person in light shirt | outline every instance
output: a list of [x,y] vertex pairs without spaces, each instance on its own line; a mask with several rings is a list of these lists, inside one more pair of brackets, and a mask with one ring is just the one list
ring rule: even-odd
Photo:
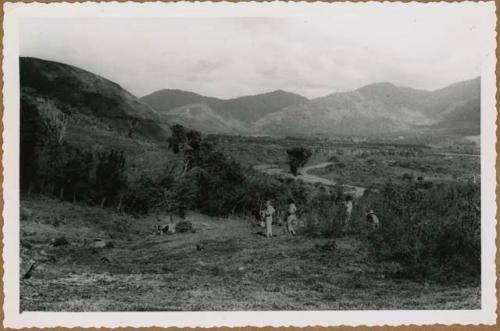
[[351,217],[353,208],[353,200],[351,196],[347,195],[344,200],[342,204],[343,204],[344,211],[345,213],[343,223],[343,231],[345,232],[349,230],[350,226]]
[[292,199],[288,201],[289,203],[287,213],[287,227],[288,233],[292,235],[292,236],[296,235],[295,226],[295,224],[297,220],[296,211],[297,213],[297,208]]
[[273,236],[272,232],[272,228],[273,214],[275,213],[275,209],[272,205],[270,200],[266,200],[266,206],[264,210],[265,221],[266,227],[266,236],[267,238],[271,238]]

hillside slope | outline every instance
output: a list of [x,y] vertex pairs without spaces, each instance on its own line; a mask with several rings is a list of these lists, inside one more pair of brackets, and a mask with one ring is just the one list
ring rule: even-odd
[[255,123],[255,130],[271,134],[292,135],[308,135],[312,132],[325,135],[371,135],[431,132],[437,128],[443,133],[458,126],[469,131],[478,133],[479,127],[480,101],[480,78],[469,81],[458,83],[436,91],[427,91],[395,86],[389,83],[379,83],[366,86],[351,92],[336,93],[301,104],[288,107],[281,111],[264,116]]
[[135,122],[134,138],[138,138],[153,141],[161,141],[170,135],[168,126],[153,109],[113,82],[94,74],[72,66],[60,63],[33,58],[20,57],[21,112],[28,111],[38,111],[45,106],[63,112],[69,116],[69,133],[74,133],[78,131],[80,136],[85,135],[93,136],[105,132],[110,135],[115,136],[127,137],[130,125]]

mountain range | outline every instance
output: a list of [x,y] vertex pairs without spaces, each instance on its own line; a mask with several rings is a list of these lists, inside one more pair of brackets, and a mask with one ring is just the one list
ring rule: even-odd
[[161,90],[145,96],[140,100],[157,110],[166,121],[183,124],[205,132],[217,133],[262,134],[286,136],[318,134],[329,136],[334,135],[363,135],[368,136],[384,134],[429,133],[474,135],[479,134],[480,118],[480,77],[470,80],[456,83],[441,89],[430,91],[397,86],[390,83],[379,83],[371,84],[349,92],[339,92],[311,100],[296,94],[280,90],[264,94],[225,100],[203,96],[195,93],[178,90]]
[[131,121],[137,121],[137,134],[148,139],[162,140],[170,134],[169,125],[179,124],[208,133],[248,135],[307,136],[314,134],[329,136],[338,135],[360,135],[364,136],[414,134],[418,133],[441,134],[478,135],[480,127],[480,78],[459,82],[434,91],[400,87],[390,83],[374,83],[349,92],[336,92],[320,98],[308,99],[297,94],[279,90],[267,93],[230,99],[222,99],[201,95],[187,91],[169,89],[159,90],[141,98],[137,98],[113,82],[87,71],[65,64],[32,58],[20,58],[21,96],[24,102],[54,101],[64,112],[90,118],[121,134],[125,133]]
[[396,86],[390,83],[379,83],[366,86],[350,92],[335,93],[303,103],[290,106],[280,111],[264,116],[253,125],[257,131],[286,135],[302,135],[312,132],[324,135],[359,135],[368,136],[382,134],[399,134],[436,131],[443,129],[442,133],[446,134],[450,130],[465,134],[479,134],[480,100],[480,78],[457,83],[435,91],[428,91]]

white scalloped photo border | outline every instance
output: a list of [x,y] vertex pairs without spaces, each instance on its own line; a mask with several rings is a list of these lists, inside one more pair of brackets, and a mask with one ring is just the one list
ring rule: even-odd
[[[4,3],[3,74],[4,83],[3,92],[4,102],[3,125],[3,162],[4,176],[3,189],[4,207],[3,211],[4,309],[4,327],[18,328],[27,327],[144,327],[152,326],[169,327],[212,327],[225,326],[230,327],[253,326],[329,326],[346,325],[355,326],[394,325],[467,324],[471,325],[496,323],[496,266],[495,261],[496,215],[497,211],[496,198],[496,113],[496,18],[494,2],[428,3],[386,3],[377,2],[355,3],[345,2],[339,3],[273,2],[259,3],[255,2],[235,3],[221,2],[127,3],[106,2],[88,3],[54,3],[50,4],[30,3]],[[286,16],[323,15],[336,6],[365,6],[372,8],[386,6],[458,6],[480,6],[484,12],[484,37],[485,49],[480,51],[482,56],[481,79],[481,231],[482,230],[481,310],[391,310],[369,311],[263,311],[197,312],[101,312],[97,313],[37,312],[20,312],[19,283],[19,83],[19,19],[32,17],[131,16],[179,16],[199,17],[214,16]]]

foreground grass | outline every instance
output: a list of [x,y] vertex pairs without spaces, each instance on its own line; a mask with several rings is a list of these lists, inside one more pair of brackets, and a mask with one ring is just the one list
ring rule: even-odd
[[[282,227],[275,227],[276,237],[269,240],[258,234],[258,229],[252,227],[249,221],[237,219],[216,219],[192,213],[187,217],[194,225],[196,232],[163,236],[151,236],[151,225],[157,223],[153,216],[137,219],[93,208],[44,199],[22,200],[21,240],[22,270],[33,260],[36,266],[31,278],[21,280],[21,311],[186,311],[209,310],[339,310],[384,309],[480,309],[480,288],[437,285],[385,278],[383,266],[371,260],[362,242],[352,237],[338,239],[336,251],[325,251],[317,247],[326,240],[286,236]],[[50,245],[50,240],[62,235],[68,239],[69,245],[54,247]],[[93,247],[93,239],[102,239],[114,247],[100,248]]]

